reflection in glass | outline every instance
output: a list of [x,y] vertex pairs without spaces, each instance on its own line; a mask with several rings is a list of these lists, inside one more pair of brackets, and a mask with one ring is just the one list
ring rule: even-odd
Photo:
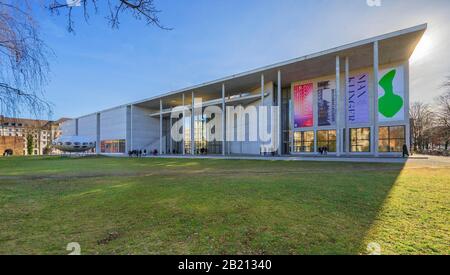
[[294,152],[297,153],[308,152],[306,153],[314,152],[314,131],[303,131],[301,132],[295,132],[294,135]]
[[405,126],[392,126],[388,127],[379,127],[379,139],[378,148],[379,152],[402,152],[403,145],[405,144]]
[[319,130],[321,131],[317,131],[317,144],[318,148],[321,148],[326,147],[328,152],[336,152],[336,130]]
[[354,129],[350,129],[350,142],[351,142],[350,146],[351,152],[370,152],[370,128],[352,128]]

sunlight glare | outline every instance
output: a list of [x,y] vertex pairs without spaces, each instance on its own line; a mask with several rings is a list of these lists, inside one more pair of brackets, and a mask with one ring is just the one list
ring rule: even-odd
[[414,63],[421,60],[425,57],[431,53],[432,47],[433,45],[431,37],[427,34],[425,34],[419,42],[410,59],[411,63]]

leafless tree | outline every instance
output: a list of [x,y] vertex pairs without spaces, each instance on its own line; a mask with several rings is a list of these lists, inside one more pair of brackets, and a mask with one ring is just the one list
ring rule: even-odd
[[414,102],[410,108],[410,117],[412,120],[412,130],[414,146],[415,151],[427,149],[429,138],[427,134],[429,129],[431,129],[433,125],[433,113],[429,104],[425,104],[421,102]]
[[48,57],[52,54],[51,51],[39,37],[38,26],[31,14],[31,7],[27,1],[16,1],[0,0],[0,113],[8,115],[16,115],[24,111],[37,115],[46,113],[51,114],[51,104],[43,98],[42,86],[47,83],[47,77],[49,70]]
[[437,123],[441,130],[441,135],[444,140],[445,144],[445,150],[447,150],[450,142],[450,76],[447,81],[444,83],[443,88],[447,90],[441,95],[435,99],[436,109]]
[[[37,116],[44,114],[51,115],[52,105],[43,97],[43,87],[48,81],[49,65],[48,60],[53,53],[40,38],[38,24],[33,18],[31,0],[0,0],[0,114],[15,116],[23,112],[31,113]],[[161,24],[158,17],[159,10],[154,6],[154,0],[46,0],[40,0],[39,4],[49,9],[51,13],[59,15],[62,10],[67,11],[68,25],[68,32],[74,32],[74,21],[72,15],[76,8],[81,7],[85,20],[88,20],[90,13],[97,13],[102,5],[108,12],[107,20],[112,28],[118,28],[120,23],[120,16],[127,13],[139,20],[144,20],[147,24],[156,26],[162,29],[171,30]]]
[[72,0],[68,1],[64,0],[52,0],[48,7],[51,12],[57,15],[63,10],[67,12],[68,24],[68,31],[73,33],[74,29],[73,11],[79,10],[83,12],[83,16],[87,22],[91,13],[98,13],[101,7],[108,10],[108,14],[106,18],[109,24],[112,28],[118,28],[120,24],[120,16],[127,13],[129,14],[138,20],[144,20],[148,25],[152,25],[165,30],[169,30],[172,29],[162,25],[158,16],[160,12],[154,5],[154,0],[76,0]]

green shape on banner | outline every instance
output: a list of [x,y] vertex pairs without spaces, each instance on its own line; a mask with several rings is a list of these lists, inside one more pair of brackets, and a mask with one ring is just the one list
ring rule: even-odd
[[385,92],[383,96],[379,98],[378,102],[379,112],[383,115],[388,118],[392,118],[402,109],[404,102],[402,97],[394,93],[393,81],[395,77],[397,71],[394,69],[383,76],[383,78],[379,81],[379,85],[383,88]]

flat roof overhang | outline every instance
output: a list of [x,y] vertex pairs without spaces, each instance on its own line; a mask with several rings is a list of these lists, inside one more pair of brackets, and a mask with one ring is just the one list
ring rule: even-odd
[[[277,82],[278,75],[278,71],[281,70],[281,77],[282,87],[290,87],[291,83],[296,81],[309,79],[317,77],[336,74],[336,56],[344,57],[348,57],[350,70],[354,70],[373,66],[373,43],[378,41],[379,45],[379,66],[386,64],[408,60],[422,37],[427,28],[427,24],[422,24],[414,27],[378,36],[342,46],[282,62],[234,75],[186,88],[159,95],[154,97],[131,103],[122,105],[115,108],[131,105],[157,110],[160,108],[160,100],[162,99],[164,109],[182,105],[182,94],[185,94],[185,104],[190,106],[191,100],[191,92],[194,92],[196,97],[202,97],[203,101],[208,101],[220,98],[222,97],[222,84],[225,84],[227,96],[237,95],[241,93],[245,93],[260,87],[261,79],[263,73],[265,82]],[[342,59],[341,64],[341,70],[344,71],[344,63]]]

